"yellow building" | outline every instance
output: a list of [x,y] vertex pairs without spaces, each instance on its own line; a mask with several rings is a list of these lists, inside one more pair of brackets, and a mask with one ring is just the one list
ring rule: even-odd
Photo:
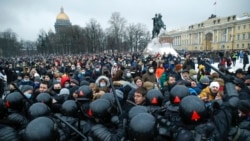
[[246,12],[242,17],[238,17],[234,15],[226,17],[216,17],[216,15],[212,15],[206,20],[202,22],[195,24],[191,25],[187,28],[179,30],[174,30],[167,32],[168,36],[173,37],[173,47],[177,50],[187,50],[191,51],[198,50],[209,50],[207,51],[216,50],[239,50],[250,49],[250,17]]

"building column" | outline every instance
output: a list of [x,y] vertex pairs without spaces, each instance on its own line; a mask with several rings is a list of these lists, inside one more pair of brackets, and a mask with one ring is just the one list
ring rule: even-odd
[[189,34],[189,45],[191,45],[191,34]]
[[199,45],[200,41],[200,32],[198,32],[198,40],[197,45]]
[[226,43],[228,40],[228,26],[226,29]]
[[230,28],[232,29],[231,36],[231,41],[233,41],[234,35],[234,27]]
[[203,32],[201,32],[201,45],[203,42]]
[[216,43],[218,42],[218,32],[219,30],[217,28],[217,32]]
[[174,40],[174,44],[176,47],[177,43],[177,37],[175,35]]
[[182,39],[180,34],[180,45],[182,45]]
[[214,29],[213,31],[213,36],[212,41],[214,44],[214,37],[215,39],[214,33]]

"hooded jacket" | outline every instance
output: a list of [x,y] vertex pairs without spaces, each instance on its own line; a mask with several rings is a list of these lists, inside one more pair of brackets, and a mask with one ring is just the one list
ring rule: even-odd
[[98,87],[101,86],[99,84],[102,79],[103,79],[107,82],[106,85],[108,88],[110,85],[109,78],[103,75],[102,75],[98,77],[95,82]]

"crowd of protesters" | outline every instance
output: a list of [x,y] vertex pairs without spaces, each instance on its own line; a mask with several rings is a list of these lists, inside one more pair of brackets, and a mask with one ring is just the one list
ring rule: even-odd
[[[183,57],[163,53],[162,55],[143,55],[139,53],[107,54],[103,53],[91,55],[43,55],[24,57],[7,58],[0,59],[0,97],[0,140],[6,140],[29,141],[33,140],[60,141],[68,140],[73,141],[83,140],[104,141],[135,140],[139,141],[188,140],[250,140],[250,69],[247,50],[230,52],[203,53],[197,55],[186,51]],[[243,66],[234,72],[229,70],[236,66],[237,59]],[[218,60],[218,69],[221,73],[212,70],[211,65]]]

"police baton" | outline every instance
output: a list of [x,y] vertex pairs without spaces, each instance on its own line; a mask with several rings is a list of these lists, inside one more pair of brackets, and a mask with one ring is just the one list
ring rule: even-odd
[[11,86],[12,84],[15,88],[23,97],[31,106],[32,104],[32,103],[24,94],[14,83],[11,83]]
[[126,100],[126,102],[134,106],[137,106],[134,102],[130,100]]
[[204,63],[205,64],[211,68],[216,72],[218,73],[220,77],[224,79],[225,81],[229,82],[233,82],[234,78],[233,76],[229,75],[226,74],[217,69],[213,66],[207,62],[205,60]]
[[120,114],[121,115],[122,114],[122,110],[120,102],[118,99],[118,97],[115,90],[112,80],[109,78],[110,83],[113,93],[114,97],[118,107]]
[[64,123],[74,131],[80,135],[85,141],[87,140],[87,137],[79,131],[69,123],[57,115],[55,113],[54,117],[58,119]]

